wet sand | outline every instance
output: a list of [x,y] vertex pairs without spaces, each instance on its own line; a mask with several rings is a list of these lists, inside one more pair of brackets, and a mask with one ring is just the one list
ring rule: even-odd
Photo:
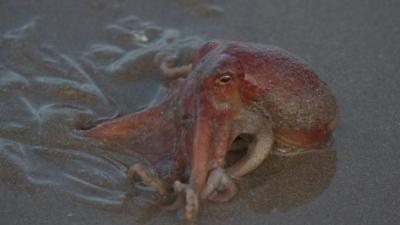
[[102,0],[29,2],[31,1],[0,1],[0,224],[176,224],[181,222],[176,212],[164,212],[153,206],[154,196],[135,191],[126,181],[124,173],[126,166],[143,159],[138,155],[129,154],[129,150],[103,144],[83,138],[77,128],[87,126],[98,118],[112,116],[117,110],[125,114],[139,110],[159,100],[162,95],[159,90],[163,80],[152,59],[155,53],[163,49],[178,55],[180,64],[187,63],[193,50],[205,40],[217,38],[270,44],[282,47],[304,59],[331,88],[337,97],[341,109],[339,126],[334,135],[332,150],[290,157],[272,156],[257,170],[238,181],[240,192],[232,202],[220,204],[203,203],[198,224],[399,224],[400,196],[399,136],[400,120],[399,114],[400,56],[398,45],[400,38],[400,4],[395,1],[376,3],[362,1],[322,3],[318,1],[284,3],[280,1],[211,1],[183,0],[159,1],[108,1]]

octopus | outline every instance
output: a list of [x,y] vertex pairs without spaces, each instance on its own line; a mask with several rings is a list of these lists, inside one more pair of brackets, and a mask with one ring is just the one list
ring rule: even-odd
[[[329,87],[304,63],[297,57],[280,48],[260,44],[229,41],[211,40],[200,47],[193,55],[192,64],[179,66],[173,65],[174,57],[164,52],[157,54],[155,58],[167,80],[168,93],[164,100],[141,111],[102,122],[83,132],[84,136],[100,140],[129,146],[133,151],[141,154],[151,163],[151,167],[138,163],[128,167],[126,172],[128,180],[139,181],[157,193],[165,209],[181,209],[185,218],[189,221],[196,221],[201,200],[225,202],[233,198],[238,190],[236,180],[260,166],[269,154],[275,152],[289,155],[309,150],[324,149],[328,144],[338,118],[338,108],[336,100]],[[249,141],[243,156],[232,163],[227,163],[228,154],[236,149],[232,147],[240,137],[247,137]]]

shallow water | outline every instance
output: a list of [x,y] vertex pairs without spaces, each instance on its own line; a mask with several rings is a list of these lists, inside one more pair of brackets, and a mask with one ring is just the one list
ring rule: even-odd
[[153,61],[154,54],[161,50],[172,52],[178,56],[180,65],[187,63],[194,49],[209,38],[221,38],[273,44],[285,48],[308,61],[336,93],[341,107],[341,121],[336,133],[332,150],[289,157],[272,156],[257,170],[238,181],[240,192],[232,202],[220,204],[204,203],[200,213],[200,224],[302,224],[400,224],[397,212],[400,208],[398,152],[400,118],[397,114],[400,80],[397,75],[400,63],[399,50],[393,47],[400,39],[397,14],[400,8],[394,3],[378,4],[359,2],[322,4],[317,2],[283,4],[279,1],[253,1],[244,5],[239,1],[199,1],[193,0],[159,1],[112,1],[87,0],[62,2],[44,1],[39,2],[11,1],[0,1],[0,148],[0,223],[6,224],[175,224],[180,221],[175,212],[164,212],[153,206],[155,199],[151,194],[138,192],[127,183],[125,175],[126,166],[144,159],[126,149],[120,149],[83,138],[77,129],[89,125],[99,118],[113,116],[117,111],[125,114],[139,110],[163,98],[161,87],[163,80]]

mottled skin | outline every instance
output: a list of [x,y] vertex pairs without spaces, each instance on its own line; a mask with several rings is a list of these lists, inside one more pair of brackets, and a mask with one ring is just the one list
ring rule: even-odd
[[[181,80],[171,85],[170,94],[164,101],[143,111],[105,122],[85,132],[85,135],[107,141],[113,141],[132,146],[132,151],[140,152],[153,164],[155,173],[141,165],[133,165],[127,172],[129,178],[139,177],[148,185],[154,188],[163,196],[168,196],[175,192],[176,199],[168,206],[173,209],[184,204],[186,218],[194,222],[198,209],[198,198],[219,201],[227,201],[235,194],[236,188],[231,178],[236,178],[242,176],[258,167],[272,150],[273,144],[286,151],[321,148],[325,146],[335,126],[338,111],[335,99],[328,87],[300,60],[281,49],[274,47],[249,43],[222,41],[210,41],[201,47],[194,56],[192,65],[172,68],[171,58],[164,54],[157,55],[162,72],[170,79]],[[241,134],[250,134],[255,138],[249,146],[247,155],[229,168],[225,168],[225,158],[234,140]]]

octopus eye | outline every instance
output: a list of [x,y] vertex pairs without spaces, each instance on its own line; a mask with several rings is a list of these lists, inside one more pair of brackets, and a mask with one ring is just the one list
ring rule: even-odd
[[233,78],[229,75],[223,75],[219,77],[218,82],[222,84],[225,84],[229,83],[232,79]]

